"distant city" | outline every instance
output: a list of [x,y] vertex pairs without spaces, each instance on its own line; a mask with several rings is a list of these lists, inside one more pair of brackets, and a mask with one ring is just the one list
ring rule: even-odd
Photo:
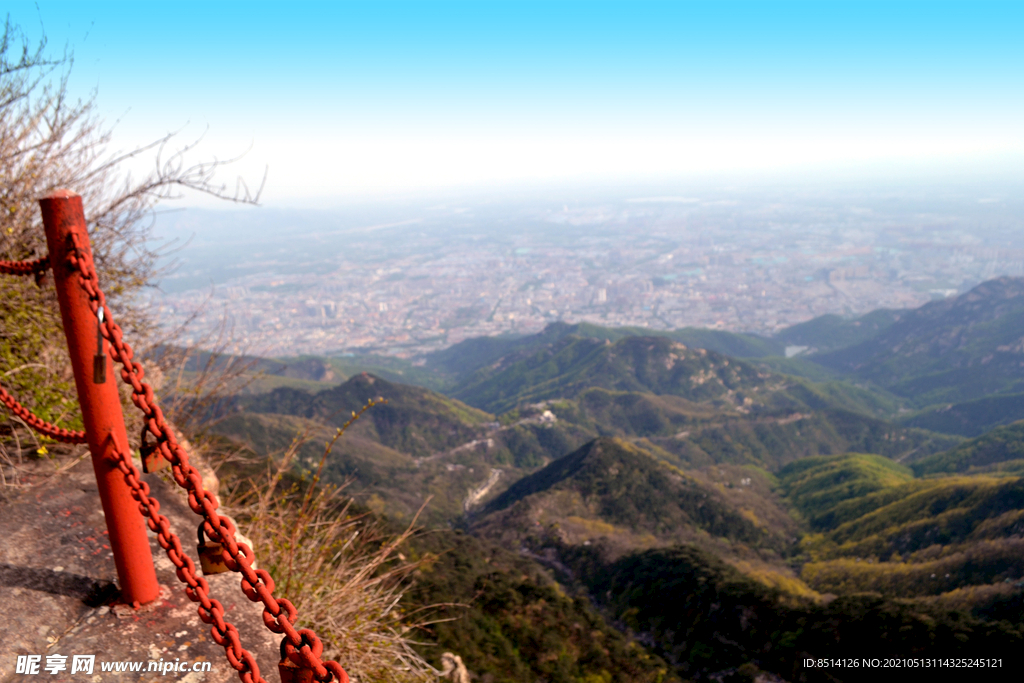
[[905,308],[953,295],[996,275],[1024,275],[1024,241],[1018,199],[981,192],[851,192],[847,195],[717,192],[564,200],[549,197],[501,203],[482,199],[422,207],[411,204],[320,212],[261,209],[239,213],[191,210],[160,217],[155,235],[187,242],[175,255],[179,263],[150,301],[163,327],[173,330],[191,318],[184,341],[206,343],[222,329],[241,347],[265,355],[376,353],[412,358],[475,336],[534,333],[553,321],[667,329],[694,326],[765,335],[825,313],[854,316],[878,308]]

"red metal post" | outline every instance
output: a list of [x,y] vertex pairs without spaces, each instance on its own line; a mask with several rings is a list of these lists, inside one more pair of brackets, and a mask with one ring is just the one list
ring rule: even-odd
[[104,383],[95,383],[93,359],[97,353],[97,318],[90,308],[88,296],[79,283],[77,273],[70,269],[67,257],[72,248],[70,235],[77,232],[86,249],[90,249],[81,197],[69,190],[60,190],[42,199],[40,203],[55,283],[89,446],[120,584],[122,599],[129,604],[151,602],[160,595],[145,524],[122,473],[115,464],[115,441],[127,449],[128,441],[112,361],[105,352],[106,373]]

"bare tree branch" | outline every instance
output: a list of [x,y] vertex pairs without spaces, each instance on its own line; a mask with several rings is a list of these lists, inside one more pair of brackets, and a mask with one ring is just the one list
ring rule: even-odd
[[[258,204],[267,175],[254,193],[242,178],[230,185],[218,178],[225,168],[240,158],[198,160],[194,158],[203,137],[181,145],[176,131],[128,151],[112,149],[112,130],[96,116],[95,93],[83,100],[71,97],[68,87],[73,58],[67,50],[59,57],[49,57],[45,36],[36,45],[7,17],[0,36],[0,259],[17,260],[42,256],[47,249],[37,200],[57,189],[69,188],[82,196],[100,282],[119,321],[138,348],[148,346],[157,329],[137,296],[158,275],[157,260],[161,253],[150,239],[157,204],[195,192],[242,204]],[[5,385],[38,413],[67,419],[71,427],[80,417],[72,397],[70,411],[67,398],[74,393],[54,290],[11,278],[0,278],[0,374]],[[127,163],[153,153],[155,163],[150,172],[136,178],[125,169]],[[17,426],[0,413],[0,440]],[[22,368],[18,373],[2,374],[14,367]]]

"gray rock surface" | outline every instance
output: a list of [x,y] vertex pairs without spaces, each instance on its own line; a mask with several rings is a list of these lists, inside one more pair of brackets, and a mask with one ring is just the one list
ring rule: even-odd
[[[0,502],[0,682],[33,681],[96,683],[103,681],[153,681],[177,678],[190,683],[215,683],[239,680],[237,673],[228,663],[223,649],[212,640],[209,627],[198,618],[197,605],[188,600],[169,560],[151,532],[149,536],[162,593],[160,599],[137,610],[117,603],[116,575],[91,463],[88,456],[57,474],[53,461],[37,461],[20,477],[28,486],[12,494],[13,489],[5,489],[6,499]],[[208,577],[212,595],[223,603],[227,617],[239,630],[243,646],[255,655],[263,677],[272,683],[278,682],[277,666],[280,637],[266,629],[261,619],[262,605],[251,603],[240,590],[240,575],[231,572]],[[143,475],[181,542],[196,563],[195,540],[199,519],[188,507],[183,493],[165,473]],[[146,671],[150,660],[188,663],[211,662],[210,672],[172,671],[165,673]],[[41,655],[40,673],[32,675],[16,673],[17,655]],[[101,671],[101,662],[142,662],[142,671],[118,673]],[[72,655],[95,655],[93,674],[72,672]],[[48,655],[66,655],[66,669],[53,674],[45,670]]]

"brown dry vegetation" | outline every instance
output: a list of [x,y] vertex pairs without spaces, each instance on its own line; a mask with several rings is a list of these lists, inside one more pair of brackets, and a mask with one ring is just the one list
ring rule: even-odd
[[320,485],[320,473],[334,445],[344,432],[346,424],[325,444],[316,474],[308,481],[298,481],[286,475],[309,435],[297,435],[273,469],[269,469],[264,477],[237,484],[228,499],[230,507],[237,511],[243,529],[252,541],[262,567],[274,576],[279,594],[291,600],[298,609],[302,625],[313,628],[325,643],[324,657],[341,660],[353,680],[365,683],[380,681],[412,682],[436,679],[437,673],[414,648],[413,634],[428,622],[429,607],[413,615],[400,604],[410,576],[419,563],[408,561],[400,551],[414,533],[412,525],[399,534],[390,533],[369,515],[356,513],[340,487]]

